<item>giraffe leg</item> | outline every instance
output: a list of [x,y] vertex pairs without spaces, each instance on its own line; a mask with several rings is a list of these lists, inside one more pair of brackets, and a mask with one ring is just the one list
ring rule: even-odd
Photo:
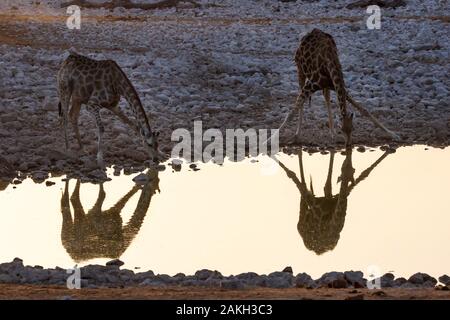
[[335,152],[333,151],[330,152],[330,157],[328,171],[326,182],[324,188],[324,193],[325,197],[330,198],[332,197],[332,184],[331,184],[333,168],[334,164],[334,158]]
[[297,125],[295,136],[296,143],[300,142],[300,139],[302,122],[304,114],[304,104],[307,100],[311,98],[312,92],[312,88],[313,84],[311,82],[307,82],[305,86],[302,89],[302,93],[298,96],[295,107],[295,110],[298,110],[299,113]]
[[360,113],[368,118],[377,126],[390,135],[393,139],[398,140],[400,140],[400,137],[396,134],[390,130],[388,129],[375,118],[368,110],[363,107],[358,103],[349,95],[347,93],[347,99]]
[[124,114],[118,105],[117,104],[114,108],[110,109],[115,115],[119,117],[122,121],[123,122],[131,128],[139,135],[139,132],[136,125]]
[[68,132],[67,128],[68,116],[68,101],[67,97],[63,96],[60,100],[59,104],[58,104],[60,119],[60,124],[62,124],[65,141],[65,148],[67,152],[69,148]]
[[105,166],[103,156],[103,139],[104,127],[102,123],[100,114],[100,110],[99,106],[90,104],[92,105],[88,105],[88,111],[94,116],[96,123],[98,131],[98,145],[97,158],[97,162],[100,168],[104,168]]
[[329,127],[330,135],[333,142],[335,141],[336,133],[335,129],[334,128],[334,121],[331,107],[330,94],[330,90],[328,89],[324,89],[323,92],[324,98],[328,113]]
[[80,180],[78,179],[74,190],[70,198],[70,202],[71,202],[74,209],[74,225],[80,227],[80,226],[83,220],[84,222],[85,216],[85,212],[80,200]]
[[[295,112],[299,111],[299,116],[300,114],[302,118],[303,116],[303,106],[307,98],[309,97],[310,93],[308,90],[306,94],[304,89],[297,97],[296,102],[294,106],[288,113],[286,117],[274,135],[266,140],[263,144],[267,144],[268,141],[274,139],[274,137],[278,136],[281,129],[285,127],[285,126],[293,117],[295,113]],[[297,127],[297,131],[299,131],[300,123],[298,123]]]
[[[299,112],[295,137],[296,142],[298,142],[300,141],[301,129],[302,122],[304,114],[304,103],[301,103],[299,106]],[[311,96],[308,97],[311,98]]]
[[99,212],[101,212],[104,200],[105,200],[106,194],[104,190],[103,183],[100,183],[99,190],[96,202],[95,203],[91,210],[93,212],[101,213]]
[[79,149],[82,150],[83,148],[78,125],[78,121],[81,105],[82,104],[77,101],[72,101],[72,105],[71,109],[69,113],[69,117],[72,124],[73,129],[79,146]]
[[66,115],[65,114],[63,120],[64,136],[65,140],[66,152],[69,148],[69,144],[67,123],[68,123],[68,120]]

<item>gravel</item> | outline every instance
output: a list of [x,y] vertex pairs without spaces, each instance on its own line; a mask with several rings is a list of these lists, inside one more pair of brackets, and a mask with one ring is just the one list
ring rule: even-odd
[[[59,124],[56,74],[70,46],[83,54],[100,59],[114,59],[121,66],[136,88],[153,127],[160,132],[160,148],[168,154],[175,143],[170,139],[173,129],[182,128],[192,131],[194,120],[202,120],[204,129],[217,128],[223,131],[227,128],[277,128],[296,99],[298,81],[293,56],[301,37],[316,26],[333,35],[336,41],[347,87],[350,93],[388,127],[400,135],[400,141],[393,143],[386,135],[357,113],[354,123],[354,144],[361,146],[377,146],[389,143],[405,145],[420,143],[436,146],[448,146],[450,139],[450,113],[448,53],[450,48],[448,27],[444,17],[449,15],[449,7],[438,1],[407,0],[407,5],[395,8],[382,8],[382,31],[367,30],[365,22],[367,15],[364,9],[345,9],[352,1],[281,2],[268,0],[250,1],[224,0],[219,7],[156,10],[152,11],[118,9],[111,11],[100,9],[83,9],[82,33],[67,29],[65,22],[67,15],[57,1],[43,0],[36,4],[23,0],[0,3],[3,15],[22,15],[20,19],[2,19],[0,45],[0,153],[12,167],[41,181],[47,172],[63,171],[95,181],[106,180],[104,172],[95,169],[96,131],[93,119],[83,109],[80,118],[80,129],[86,150],[81,154],[74,149],[75,143],[71,130],[71,148],[66,152]],[[139,138],[107,111],[101,113],[105,126],[105,164],[126,167],[141,166],[149,159]],[[309,147],[331,146],[342,147],[342,136],[331,142],[326,125],[327,115],[322,96],[315,94],[311,108],[306,106],[302,132],[302,143]],[[281,145],[286,144],[293,135],[295,124],[293,120],[281,134]],[[37,19],[28,22],[27,14]],[[174,164],[173,170],[179,169],[179,164]],[[119,104],[126,110],[126,102]],[[337,100],[332,96],[334,106]]]

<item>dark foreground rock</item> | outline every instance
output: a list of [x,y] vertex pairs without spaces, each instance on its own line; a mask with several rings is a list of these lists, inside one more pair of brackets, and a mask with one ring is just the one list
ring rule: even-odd
[[[219,288],[232,290],[263,287],[276,289],[293,288],[331,288],[338,289],[351,288],[355,289],[362,288],[367,288],[367,281],[361,271],[330,272],[324,274],[316,280],[306,273],[300,273],[295,276],[291,267],[265,275],[249,272],[236,275],[225,276],[216,270],[201,269],[193,275],[187,275],[180,273],[173,276],[165,274],[155,274],[152,270],[136,273],[132,270],[119,268],[125,263],[115,258],[104,265],[89,265],[79,268],[81,288],[114,287],[165,287],[170,286]],[[20,258],[16,258],[11,262],[0,264],[0,283],[11,284],[56,285],[67,285],[77,273],[71,269],[67,270],[59,267],[47,269],[40,266],[25,266]],[[450,279],[446,274],[438,278],[443,285],[437,285],[437,280],[426,273],[417,273],[406,279],[402,277],[396,278],[392,273],[387,273],[380,278],[381,288],[430,288],[434,287],[438,290],[447,290]]]

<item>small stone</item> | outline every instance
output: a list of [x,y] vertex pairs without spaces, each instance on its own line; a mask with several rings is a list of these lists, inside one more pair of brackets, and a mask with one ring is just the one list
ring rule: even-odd
[[142,173],[132,179],[133,182],[138,185],[142,185],[146,184],[149,180],[149,178],[146,174]]
[[366,148],[363,146],[359,146],[357,149],[357,151],[362,153],[366,151]]
[[37,172],[33,172],[31,176],[32,180],[37,183],[41,183],[47,179],[48,177],[48,173],[41,171],[35,171]]
[[394,287],[394,280],[395,276],[391,273],[386,273],[381,277],[380,282],[381,287]]
[[354,287],[357,288],[365,288],[367,280],[365,278],[364,280],[363,273],[360,271],[345,271],[344,274],[345,280]]
[[408,282],[417,285],[424,285],[426,282],[427,284],[425,285],[429,286],[431,282],[433,286],[437,283],[437,280],[434,278],[425,273],[417,273],[413,275],[408,279]]
[[182,161],[178,159],[173,159],[170,165],[171,165],[174,170],[176,171],[180,171],[182,166]]
[[172,278],[175,278],[177,280],[182,280],[186,278],[186,275],[183,273],[178,273]]
[[286,267],[281,271],[283,272],[293,274],[293,272],[292,267],[288,266]]
[[405,278],[401,277],[394,280],[394,287],[399,287],[406,283],[408,281]]
[[114,259],[112,260],[107,262],[106,265],[107,266],[119,266],[119,267],[125,264],[124,263],[124,262],[118,259]]
[[199,280],[206,280],[210,278],[220,279],[223,278],[223,277],[220,272],[216,271],[206,270],[208,269],[204,269],[200,270],[195,273],[195,277]]
[[342,272],[328,272],[330,273],[325,273],[321,278],[316,281],[320,286],[332,288],[347,288],[348,284]]
[[50,181],[46,181],[45,183],[47,187],[49,187],[55,185],[55,182]]
[[294,285],[299,288],[314,288],[316,287],[316,283],[315,282],[311,277],[311,276],[305,273],[301,273],[297,275],[294,280]]
[[266,280],[266,286],[272,288],[288,288],[293,286],[294,278],[291,273],[281,272],[274,272],[270,274],[269,275]]
[[439,282],[440,282],[447,286],[448,285],[450,285],[450,278],[449,276],[445,274],[446,275],[443,275],[438,278]]
[[347,288],[348,286],[348,284],[346,280],[341,278],[339,278],[335,280],[331,283],[331,287],[334,288]]

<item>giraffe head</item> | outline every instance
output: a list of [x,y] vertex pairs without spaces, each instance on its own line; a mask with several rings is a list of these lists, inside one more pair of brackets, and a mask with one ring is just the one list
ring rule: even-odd
[[157,131],[153,131],[149,130],[141,129],[141,134],[143,141],[144,146],[148,152],[150,156],[150,157],[153,161],[157,161],[159,159],[160,153],[158,147],[158,140],[159,132]]

